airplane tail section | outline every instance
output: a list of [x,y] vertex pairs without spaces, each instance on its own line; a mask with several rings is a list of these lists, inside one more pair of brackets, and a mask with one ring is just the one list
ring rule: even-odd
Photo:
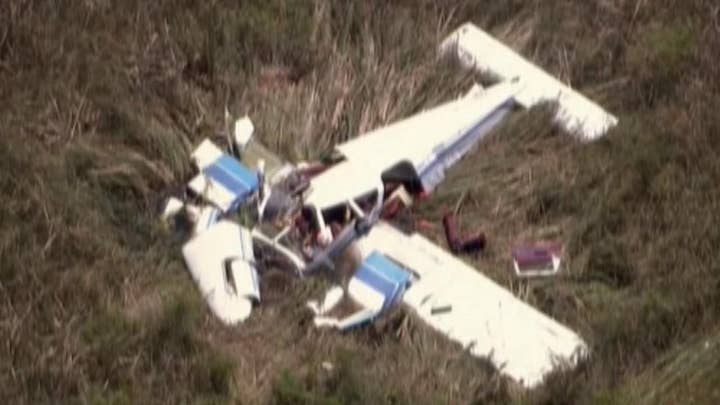
[[502,81],[519,80],[525,88],[515,96],[516,102],[526,108],[545,102],[557,102],[557,110],[555,121],[571,133],[576,134],[584,140],[593,140],[603,135],[618,122],[617,118],[592,101],[561,82],[508,47],[500,42],[472,23],[466,23],[446,38],[440,46],[441,51],[454,53],[465,67],[475,69]]

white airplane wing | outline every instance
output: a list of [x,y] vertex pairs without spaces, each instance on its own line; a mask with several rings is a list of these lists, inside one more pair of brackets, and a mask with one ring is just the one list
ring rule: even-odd
[[506,116],[515,105],[514,96],[523,89],[519,83],[501,83],[480,94],[474,94],[449,102],[378,129],[336,146],[346,160],[312,180],[311,189],[305,199],[306,203],[322,209],[339,204],[377,189],[383,174],[401,166],[412,171],[411,175],[419,181],[425,190],[432,190],[444,177],[445,170],[461,158],[486,134]]
[[418,234],[407,235],[386,222],[379,222],[367,236],[357,242],[364,256],[379,251],[418,275],[419,279],[410,285],[403,298],[404,304],[413,309],[415,314],[430,326],[467,348],[473,355],[487,358],[502,372],[527,387],[532,387],[542,382],[544,376],[560,364],[574,364],[587,353],[587,346],[576,333],[530,306],[496,283]]

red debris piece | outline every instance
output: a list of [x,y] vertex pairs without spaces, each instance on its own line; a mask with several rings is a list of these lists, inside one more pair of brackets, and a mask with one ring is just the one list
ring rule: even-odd
[[430,231],[434,230],[437,228],[436,224],[427,220],[423,219],[416,219],[414,224],[415,228],[419,230]]
[[387,220],[393,218],[397,215],[399,211],[405,208],[405,204],[401,200],[396,198],[388,202],[383,209],[382,214],[382,218]]
[[486,242],[485,233],[479,232],[469,235],[460,235],[459,229],[456,216],[452,214],[446,214],[442,220],[448,245],[453,253],[475,253],[484,249]]
[[550,275],[556,273],[559,269],[559,264],[562,251],[562,245],[558,244],[544,243],[536,243],[536,244],[517,246],[512,249],[512,255],[514,268],[516,273],[521,276],[535,276]]
[[512,254],[514,259],[518,264],[518,266],[522,269],[533,267],[551,267],[553,262],[552,263],[553,255],[547,249],[535,247],[521,247],[513,249]]
[[312,178],[320,174],[329,168],[329,166],[319,162],[315,162],[307,164],[307,166],[297,171],[301,174],[310,178]]

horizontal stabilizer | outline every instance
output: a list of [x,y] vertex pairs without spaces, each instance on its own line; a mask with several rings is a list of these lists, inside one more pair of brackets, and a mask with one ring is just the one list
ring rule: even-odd
[[517,102],[527,108],[543,102],[557,102],[556,122],[572,133],[577,134],[584,140],[592,140],[603,135],[618,122],[617,118],[597,104],[558,80],[485,32],[471,23],[466,23],[446,38],[440,46],[442,52],[455,52],[460,61],[465,67],[475,69],[502,81],[520,80],[525,89],[516,96]]

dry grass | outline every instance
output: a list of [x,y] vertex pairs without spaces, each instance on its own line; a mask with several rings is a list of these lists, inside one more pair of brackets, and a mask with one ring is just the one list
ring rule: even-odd
[[[261,1],[204,3],[10,0],[0,6],[0,187],[5,197],[0,209],[0,320],[0,396],[13,403],[74,402],[439,403],[624,403],[630,398],[677,399],[691,386],[699,397],[710,396],[714,351],[698,361],[693,342],[716,330],[720,307],[720,234],[715,226],[720,209],[718,150],[720,73],[714,59],[720,52],[718,12],[712,1],[515,1],[381,2]],[[487,253],[471,261],[480,269],[538,307],[580,331],[592,345],[594,357],[577,371],[554,374],[546,386],[530,393],[522,391],[403,312],[364,331],[343,335],[312,328],[309,315],[297,304],[322,292],[324,280],[302,283],[278,272],[263,276],[263,303],[245,326],[223,328],[205,309],[179,257],[180,242],[157,225],[155,208],[163,196],[175,190],[190,173],[188,153],[194,143],[221,130],[225,105],[236,115],[251,113],[260,138],[273,150],[293,159],[323,157],[336,142],[451,98],[467,88],[474,78],[435,56],[434,47],[446,32],[468,19],[488,28],[620,115],[622,124],[604,140],[583,146],[548,125],[548,110],[521,112],[451,172],[432,200],[414,213],[434,221],[457,206],[465,228],[481,228],[491,237]],[[507,255],[512,242],[537,238],[564,239],[568,254],[563,276],[548,282],[518,282],[507,274]],[[662,388],[644,381],[660,376]],[[326,360],[335,366],[330,373],[321,366]],[[699,366],[675,367],[687,361]]]

